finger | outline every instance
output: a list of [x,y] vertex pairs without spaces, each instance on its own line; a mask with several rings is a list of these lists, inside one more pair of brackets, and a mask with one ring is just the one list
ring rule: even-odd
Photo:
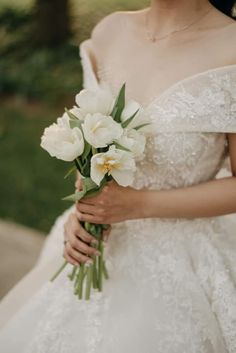
[[79,212],[93,215],[97,215],[96,214],[98,211],[98,207],[93,205],[90,205],[79,202],[77,205],[77,209]]
[[73,239],[75,231],[75,229],[77,229],[78,224],[76,216],[74,214],[70,214],[68,221],[64,224],[64,241],[67,241]]
[[79,202],[81,202],[87,204],[97,205],[99,203],[101,196],[102,192],[104,192],[104,190],[107,190],[105,185],[105,187],[96,193],[96,195],[90,196],[88,195],[83,197]]
[[81,240],[74,238],[73,241],[70,242],[71,247],[75,250],[80,252],[86,255],[100,255],[100,252],[94,248],[90,246],[89,246],[81,241]]
[[94,197],[84,197],[78,202],[76,202],[76,207],[78,204],[79,203],[87,204],[89,205],[93,205],[97,204],[97,199]]
[[69,233],[73,228],[74,227],[77,225],[77,218],[74,212],[71,212],[68,217],[67,221],[64,224],[64,239],[66,235],[67,237],[67,233]]
[[77,266],[81,264],[75,259],[67,253],[66,249],[64,249],[63,256],[67,262],[75,266]]
[[76,213],[79,220],[82,221],[92,223],[99,224],[103,224],[104,222],[102,218],[98,216],[94,216],[89,214],[82,213],[78,211],[76,212],[78,213]]
[[91,244],[89,243],[94,244],[98,244],[98,242],[94,236],[89,233],[88,233],[81,225],[77,231],[76,229],[75,235],[81,239],[85,242]]
[[97,244],[98,242],[94,236],[86,231],[82,225],[80,223],[78,219],[77,214],[73,212],[73,213],[70,214],[70,218],[68,222],[65,224],[64,229],[65,227],[64,238],[65,240],[70,239],[70,241],[73,241],[74,238],[79,238],[85,242],[90,244]]
[[70,243],[67,243],[66,246],[67,252],[69,255],[70,256],[80,263],[83,262],[81,263],[87,262],[91,263],[94,261],[88,256],[84,255],[81,253],[77,251],[71,247]]

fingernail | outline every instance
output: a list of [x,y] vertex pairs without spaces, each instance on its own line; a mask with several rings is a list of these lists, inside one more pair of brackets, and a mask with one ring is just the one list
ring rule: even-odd
[[105,242],[109,241],[108,240],[108,235],[104,235],[103,240]]
[[93,264],[93,261],[91,260],[87,260],[85,263],[86,266],[89,266]]
[[94,239],[90,242],[93,244],[98,244],[98,241],[95,239]]
[[95,251],[95,255],[98,256],[102,255],[101,254],[101,252],[99,251]]

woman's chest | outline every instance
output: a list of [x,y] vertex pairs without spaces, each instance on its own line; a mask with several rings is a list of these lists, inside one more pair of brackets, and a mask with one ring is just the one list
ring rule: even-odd
[[97,65],[98,75],[101,80],[108,82],[113,88],[116,93],[125,81],[126,85],[126,93],[128,98],[132,98],[144,104],[148,103],[160,95],[176,83],[186,78],[207,70],[214,66],[221,66],[221,62],[214,63],[214,58],[210,57],[206,57],[204,47],[199,47],[199,44],[187,43],[179,43],[178,45],[162,46],[159,48],[149,44],[145,46],[130,40],[115,44],[107,48],[105,54],[99,58]]

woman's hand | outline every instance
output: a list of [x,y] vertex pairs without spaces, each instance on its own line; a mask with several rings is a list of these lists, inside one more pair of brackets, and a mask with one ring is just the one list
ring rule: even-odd
[[76,204],[78,220],[85,221],[93,223],[102,224],[110,224],[119,222],[130,219],[139,218],[140,216],[139,211],[139,207],[137,206],[137,202],[140,197],[140,191],[134,189],[130,187],[123,187],[119,185],[114,181],[110,181],[103,188],[96,196],[92,197],[88,197],[84,198]]
[[[93,244],[97,244],[96,238],[87,232],[82,226],[78,220],[75,213],[71,213],[67,221],[64,226],[64,233],[65,245],[63,255],[66,261],[74,265],[78,265],[85,262],[92,262],[91,256],[100,254],[95,248],[90,245]],[[103,231],[103,239],[109,237],[110,229]]]

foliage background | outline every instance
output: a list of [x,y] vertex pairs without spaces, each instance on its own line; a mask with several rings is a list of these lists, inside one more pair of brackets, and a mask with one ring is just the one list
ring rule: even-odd
[[82,74],[78,47],[80,42],[89,36],[92,28],[105,15],[116,10],[133,10],[146,6],[149,1],[141,0],[80,0],[70,1],[70,24],[73,36],[56,48],[35,46],[33,31],[32,11],[34,2],[30,0],[0,0],[0,100],[1,104],[0,121],[0,217],[9,220],[21,223],[48,233],[55,219],[70,204],[60,200],[64,196],[71,193],[74,186],[74,177],[66,180],[63,178],[69,165],[51,158],[47,153],[40,148],[40,138],[44,128],[54,121],[58,116],[62,115],[65,106],[71,107],[74,102],[74,95],[81,89],[82,81]]

